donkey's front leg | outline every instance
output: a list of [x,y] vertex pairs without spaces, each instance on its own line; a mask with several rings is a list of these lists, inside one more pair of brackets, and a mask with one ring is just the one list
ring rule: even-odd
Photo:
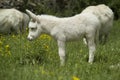
[[93,63],[94,59],[95,49],[96,51],[96,46],[94,40],[94,38],[89,38],[88,41],[89,55],[89,60],[88,61],[89,63]]
[[62,65],[64,65],[65,61],[65,41],[58,40],[58,47],[59,53],[61,64]]

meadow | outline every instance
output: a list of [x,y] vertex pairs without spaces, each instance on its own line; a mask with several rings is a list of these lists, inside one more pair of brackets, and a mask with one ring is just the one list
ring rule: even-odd
[[88,50],[82,40],[77,42],[70,42],[66,44],[66,63],[64,66],[60,66],[60,64],[59,57],[57,51],[58,51],[56,42],[53,38],[49,36],[44,34],[42,35],[37,39],[31,42],[27,40],[27,36],[28,32],[24,34],[16,35],[13,34],[9,35],[0,35],[0,80],[120,80],[120,20],[114,22],[114,25],[111,31],[108,41],[105,45],[97,45],[97,50],[95,56],[95,60],[93,64],[92,65],[87,62],[88,58]]

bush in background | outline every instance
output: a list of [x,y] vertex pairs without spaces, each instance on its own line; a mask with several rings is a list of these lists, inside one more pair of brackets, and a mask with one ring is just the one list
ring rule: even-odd
[[81,12],[82,10],[88,6],[93,5],[101,4],[105,4],[107,5],[114,11],[115,15],[115,19],[119,19],[120,17],[120,0],[1,0],[0,3],[0,7],[3,8],[14,8],[12,7],[19,9],[21,11],[25,12],[25,9],[29,9],[35,13],[38,14],[49,14],[59,16],[71,16]]

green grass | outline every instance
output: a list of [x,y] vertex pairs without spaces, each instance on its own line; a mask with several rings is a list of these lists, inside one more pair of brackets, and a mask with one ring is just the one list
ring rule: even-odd
[[[95,62],[91,65],[87,62],[88,58],[88,51],[87,47],[83,44],[83,41],[74,42],[70,42],[66,44],[66,57],[67,57],[65,66],[63,66],[61,67],[59,63],[60,63],[59,58],[57,51],[58,51],[56,41],[49,37],[50,36],[43,35],[39,38],[32,42],[31,42],[26,39],[27,35],[28,34],[20,35],[1,35],[0,38],[0,80],[120,80],[120,66],[116,66],[119,64],[120,64],[120,21],[116,21],[115,20],[113,29],[111,31],[108,42],[104,45],[99,45],[97,46],[97,50],[95,56]],[[76,79],[74,78],[75,76],[76,78]]]

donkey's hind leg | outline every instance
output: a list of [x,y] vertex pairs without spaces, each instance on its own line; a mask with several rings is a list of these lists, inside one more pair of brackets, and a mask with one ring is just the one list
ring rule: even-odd
[[91,63],[93,63],[94,59],[95,50],[96,50],[95,37],[94,35],[88,34],[86,37],[88,44],[89,54],[89,58],[88,62]]

